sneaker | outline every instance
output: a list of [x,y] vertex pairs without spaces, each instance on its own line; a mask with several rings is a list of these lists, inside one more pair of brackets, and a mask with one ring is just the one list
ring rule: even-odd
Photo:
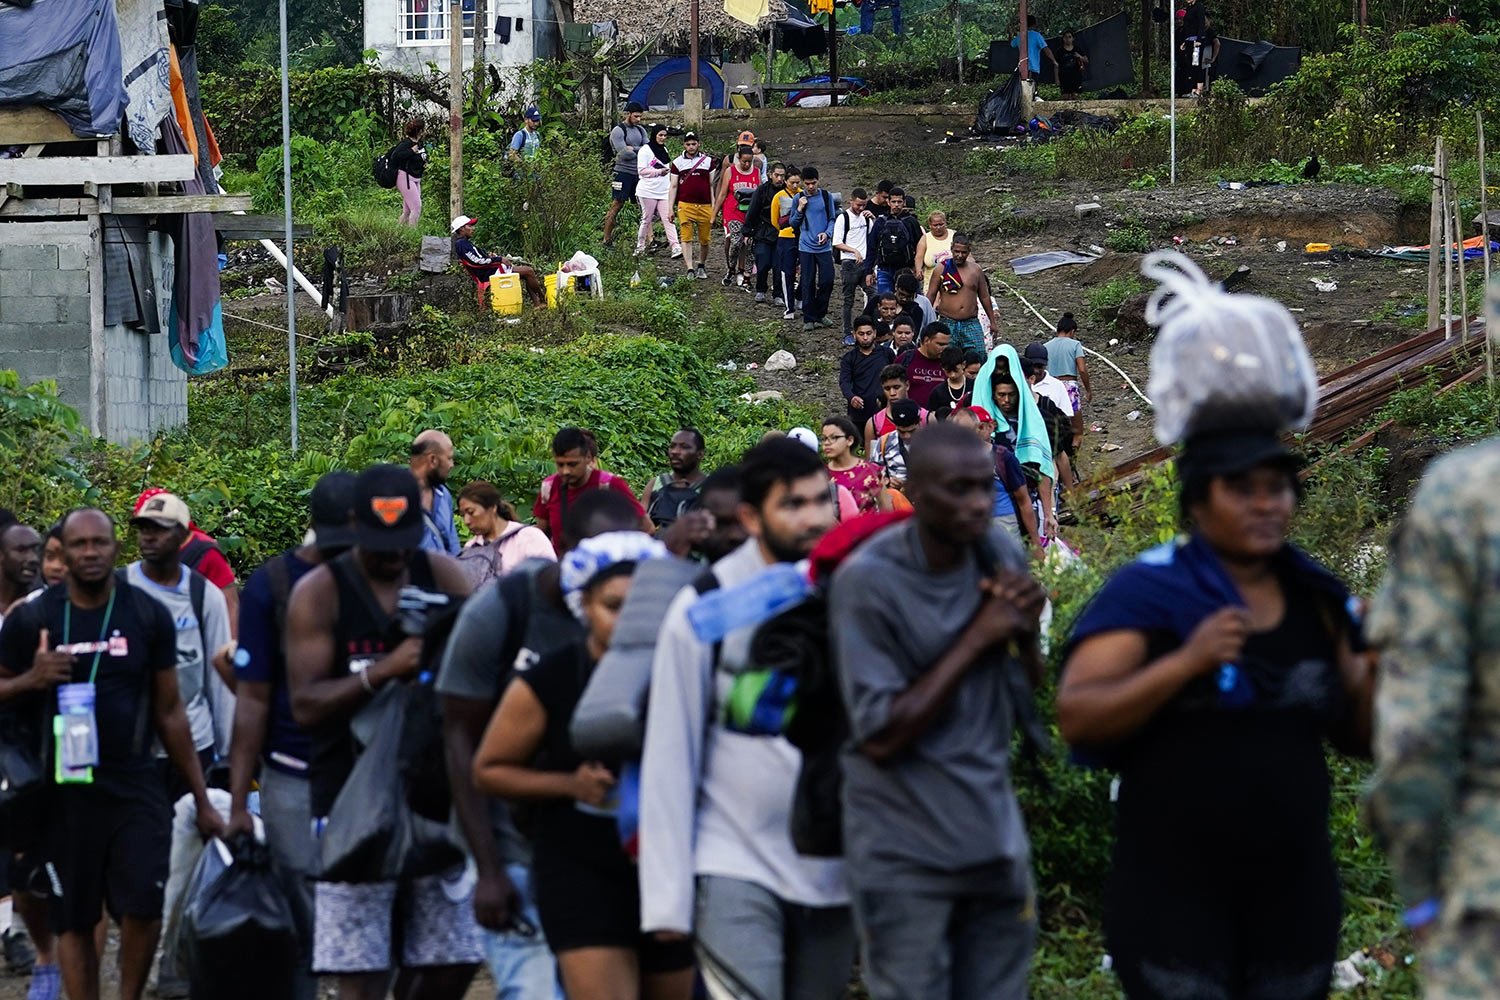
[[754,304],[764,304],[766,301],[766,294],[762,292],[756,292],[754,295]]
[[744,286],[747,284],[746,277],[743,273],[734,275],[734,283],[738,286]]
[[781,297],[777,296],[773,296],[772,300],[772,304],[775,306],[784,308],[785,304]]
[[720,280],[723,287],[730,287],[732,283],[732,275],[728,273]]
[[14,975],[27,975],[32,971],[36,961],[36,953],[24,928],[16,926],[0,936],[7,970]]
[[26,1000],[60,1000],[61,994],[61,983],[60,966],[54,965],[39,965],[34,968]]
[[834,324],[826,317],[822,317],[816,321],[814,325],[819,328],[833,328]]
[[803,329],[804,333],[814,331],[816,324],[809,322],[804,322]]
[[706,268],[701,264],[696,267],[694,274],[695,278],[699,280],[706,280],[708,276]]
[[782,317],[784,321],[794,320],[796,317],[796,313],[790,310],[785,312]]
[[680,245],[672,248],[671,259],[679,259],[683,256],[683,251]]

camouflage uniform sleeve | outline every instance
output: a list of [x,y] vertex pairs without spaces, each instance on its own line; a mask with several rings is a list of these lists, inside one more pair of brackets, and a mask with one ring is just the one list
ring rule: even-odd
[[1408,906],[1438,896],[1451,819],[1455,811],[1463,770],[1462,735],[1468,713],[1473,664],[1473,613],[1476,597],[1476,541],[1469,538],[1479,520],[1468,517],[1470,479],[1462,467],[1446,459],[1436,464],[1420,488],[1391,548],[1387,576],[1368,617],[1371,642],[1382,650],[1375,708],[1375,755],[1377,770],[1366,805],[1368,820],[1389,857],[1397,889]]

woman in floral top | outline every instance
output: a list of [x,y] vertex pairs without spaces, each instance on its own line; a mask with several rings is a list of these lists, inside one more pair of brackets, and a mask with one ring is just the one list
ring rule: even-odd
[[848,489],[858,504],[861,513],[892,508],[883,488],[879,467],[857,457],[853,451],[857,432],[852,422],[845,417],[835,416],[826,419],[822,427],[821,446],[831,476],[836,483]]

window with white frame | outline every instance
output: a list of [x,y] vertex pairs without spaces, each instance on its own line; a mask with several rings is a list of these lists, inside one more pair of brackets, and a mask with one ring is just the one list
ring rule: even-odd
[[[398,41],[400,45],[447,44],[449,40],[448,27],[450,18],[448,0],[398,0]],[[475,24],[475,0],[462,0],[462,20],[463,40],[470,41],[474,38]]]

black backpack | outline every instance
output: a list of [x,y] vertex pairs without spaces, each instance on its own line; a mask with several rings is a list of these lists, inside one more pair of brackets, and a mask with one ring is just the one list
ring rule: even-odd
[[372,163],[372,174],[375,181],[380,187],[390,189],[396,187],[398,168],[396,164],[396,155],[401,144],[397,144],[385,153],[375,157]]
[[907,227],[898,219],[888,216],[879,227],[875,236],[875,260],[880,267],[887,270],[893,270],[910,266],[912,259],[913,247]]

